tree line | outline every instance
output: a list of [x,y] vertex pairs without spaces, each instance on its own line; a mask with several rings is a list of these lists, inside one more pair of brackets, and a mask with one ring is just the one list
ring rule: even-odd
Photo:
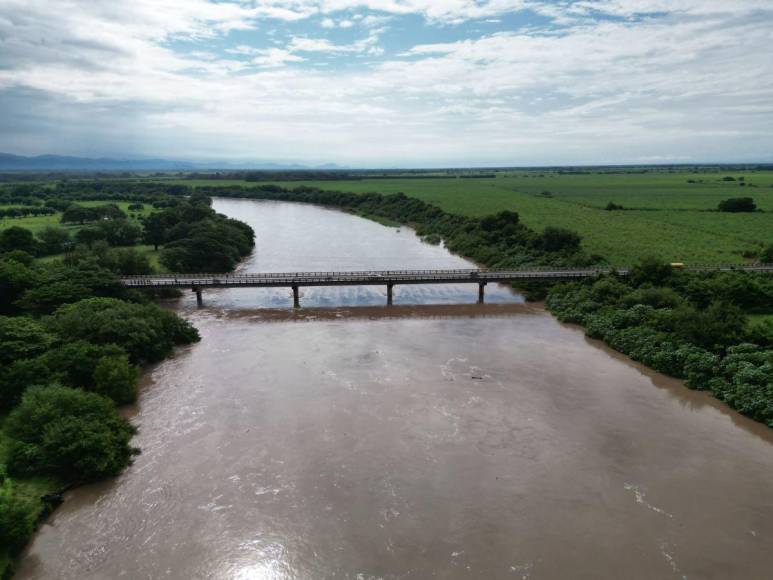
[[[45,229],[36,237],[27,229],[15,227],[0,231],[0,417],[5,417],[0,424],[0,576],[7,576],[12,558],[24,547],[42,514],[51,509],[56,493],[44,500],[28,493],[29,481],[50,481],[49,489],[98,479],[119,474],[139,451],[130,444],[136,429],[118,413],[118,407],[136,400],[141,366],[168,357],[175,347],[200,340],[197,331],[190,323],[151,302],[152,294],[125,288],[117,276],[151,272],[147,256],[132,247],[111,247],[109,233],[129,221],[109,209],[92,225],[87,225],[76,234],[73,247],[60,259],[42,264],[35,256],[53,249]],[[162,196],[163,205],[133,238],[159,243],[163,262],[187,271],[229,269],[254,246],[254,232],[246,224],[217,215],[206,196],[170,198]],[[80,232],[104,228],[105,238],[84,238]]]

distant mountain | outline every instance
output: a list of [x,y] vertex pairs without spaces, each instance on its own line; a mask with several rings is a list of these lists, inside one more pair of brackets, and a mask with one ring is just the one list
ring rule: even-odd
[[[0,153],[0,171],[194,171],[222,169],[235,170],[239,169],[252,170],[297,170],[308,169],[312,167],[291,163],[267,162],[260,161],[250,162],[190,162],[160,159],[129,159],[91,158],[51,155],[43,155],[32,157],[27,157],[4,153]],[[325,164],[324,169],[339,168],[334,164]]]

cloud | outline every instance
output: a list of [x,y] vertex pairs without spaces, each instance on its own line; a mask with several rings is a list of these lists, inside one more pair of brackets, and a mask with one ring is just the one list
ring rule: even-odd
[[[370,165],[477,164],[602,163],[661,157],[677,160],[769,160],[773,145],[773,61],[769,59],[773,6],[756,0],[586,0],[570,2],[439,0],[435,2],[384,0],[265,1],[141,0],[130,2],[59,0],[55,4],[41,0],[0,0],[0,151],[227,157],[276,157]],[[553,20],[534,19],[523,28],[482,35],[454,22],[491,18],[525,7]],[[409,13],[427,19],[425,38],[464,38],[458,41],[416,42],[403,35],[401,18]],[[390,45],[399,46],[400,54],[383,52]],[[276,28],[275,40],[259,40]],[[355,23],[348,31],[339,27],[344,21]]]

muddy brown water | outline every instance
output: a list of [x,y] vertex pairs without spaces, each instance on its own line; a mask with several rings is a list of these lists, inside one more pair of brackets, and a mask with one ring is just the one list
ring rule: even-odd
[[[503,288],[489,288],[490,305],[475,306],[476,286],[398,287],[395,307],[386,308],[384,288],[310,288],[301,299],[308,308],[293,313],[289,291],[246,289],[205,292],[206,309],[197,311],[190,295],[178,307],[199,328],[204,339],[148,371],[132,419],[141,428],[135,443],[144,450],[131,468],[114,480],[77,489],[39,532],[21,562],[18,578],[110,579],[114,578],[231,579],[415,578],[618,579],[764,579],[773,576],[773,439],[769,430],[738,415],[712,399],[628,361]],[[464,267],[466,263],[441,248],[422,244],[409,229],[395,230],[349,215],[310,206],[263,202],[217,200],[218,210],[251,223],[258,232],[258,251],[242,268],[260,271],[350,269]]]

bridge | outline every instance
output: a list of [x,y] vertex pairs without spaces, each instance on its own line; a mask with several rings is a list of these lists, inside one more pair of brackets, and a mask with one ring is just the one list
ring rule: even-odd
[[[199,306],[203,305],[202,290],[209,288],[254,287],[285,287],[293,289],[294,307],[300,308],[300,288],[310,286],[340,286],[381,285],[387,288],[387,305],[393,304],[393,290],[395,285],[414,284],[455,284],[466,283],[479,285],[478,302],[484,303],[486,285],[490,283],[508,283],[584,279],[614,272],[625,277],[631,271],[627,268],[594,267],[590,268],[535,268],[519,270],[458,269],[454,270],[395,270],[373,271],[305,272],[282,273],[172,274],[123,277],[120,282],[130,288],[190,288],[196,295]],[[740,271],[773,273],[773,264],[754,264],[750,265],[695,265],[682,268],[689,271]]]

